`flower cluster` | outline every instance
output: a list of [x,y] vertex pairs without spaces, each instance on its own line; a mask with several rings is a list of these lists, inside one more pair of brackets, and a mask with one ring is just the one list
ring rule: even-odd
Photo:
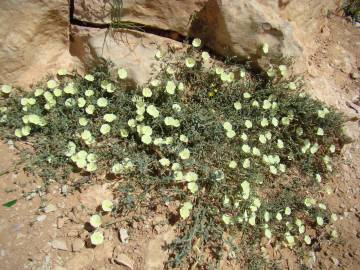
[[[103,224],[102,220],[102,216],[98,214],[95,214],[90,217],[89,223],[94,229],[90,237],[91,244],[96,246],[102,244],[104,240],[104,235],[101,229],[102,224]],[[104,214],[111,213],[114,207],[114,206],[113,202],[109,200],[104,200],[103,202],[102,200],[101,208]]]
[[[53,171],[74,171],[89,174],[107,173],[116,178],[123,178],[118,189],[121,204],[127,204],[134,195],[133,190],[157,190],[155,195],[166,194],[162,200],[180,200],[178,211],[179,219],[190,227],[200,215],[223,228],[232,227],[256,232],[274,242],[279,240],[288,247],[310,245],[316,236],[315,232],[331,225],[336,216],[322,203],[315,200],[317,191],[333,170],[333,161],[346,140],[342,131],[343,119],[335,111],[312,99],[302,92],[299,81],[287,81],[287,67],[283,65],[271,67],[267,74],[270,78],[255,77],[242,66],[225,64],[213,61],[208,52],[199,51],[203,44],[200,39],[194,39],[185,54],[175,57],[164,51],[157,51],[154,58],[161,61],[161,70],[146,84],[134,87],[128,77],[132,75],[124,68],[117,69],[117,78],[111,78],[108,64],[90,71],[83,77],[77,74],[70,74],[64,69],[60,69],[55,77],[36,87],[33,91],[21,96],[11,86],[2,85],[1,95],[7,102],[0,107],[0,124],[5,136],[20,140],[32,140],[38,168],[44,170],[50,166]],[[95,231],[90,238],[94,246],[103,242],[101,215],[96,214],[89,220]],[[102,208],[105,212],[113,208],[112,202],[104,202]],[[261,50],[265,55],[270,52],[269,44],[263,44]]]

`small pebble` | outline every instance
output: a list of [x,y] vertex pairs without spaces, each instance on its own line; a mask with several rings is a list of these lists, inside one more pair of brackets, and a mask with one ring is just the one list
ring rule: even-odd
[[339,260],[337,258],[333,257],[331,257],[331,259],[335,266],[339,266]]
[[353,73],[350,73],[350,77],[355,80],[359,79],[360,77],[359,73],[355,72],[351,72]]
[[125,254],[121,253],[122,254],[115,254],[117,255],[113,258],[116,263],[122,265],[123,265],[132,270],[133,268],[134,270],[134,261]]
[[55,205],[51,204],[47,205],[44,209],[44,212],[47,213],[53,212],[57,210],[57,207]]
[[84,249],[85,244],[83,240],[78,238],[75,238],[72,242],[72,250],[73,252],[77,252],[81,250],[83,247]]
[[41,222],[42,222],[48,217],[45,215],[41,215],[36,217],[36,221]]
[[63,185],[61,188],[61,194],[65,194],[63,195],[67,194],[68,190],[68,186],[67,185]]
[[119,237],[122,243],[128,243],[129,236],[127,230],[122,228],[120,228],[119,233]]
[[25,198],[27,200],[31,200],[36,196],[36,192],[32,192],[28,194]]
[[14,145],[14,142],[12,140],[8,140],[7,143],[9,145]]
[[56,239],[51,242],[51,246],[55,249],[67,251],[68,249],[67,245],[65,240]]

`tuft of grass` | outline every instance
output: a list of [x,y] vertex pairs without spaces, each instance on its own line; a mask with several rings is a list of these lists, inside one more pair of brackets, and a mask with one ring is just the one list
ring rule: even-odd
[[119,22],[121,21],[123,5],[123,1],[121,0],[112,0],[111,5],[111,21],[114,23]]
[[110,29],[114,29],[121,28],[137,30],[141,31],[141,27],[137,24],[132,22],[124,21],[122,19],[123,4],[123,0],[112,0],[110,3],[110,14],[111,18]]
[[335,169],[333,165],[347,139],[343,131],[343,116],[335,110],[310,97],[302,91],[301,82],[295,78],[285,79],[285,67],[272,67],[271,76],[254,76],[242,65],[217,62],[197,48],[202,41],[197,40],[183,54],[175,55],[169,51],[157,52],[156,57],[160,59],[160,69],[146,85],[134,85],[123,68],[118,68],[118,76],[113,75],[113,67],[109,62],[96,66],[83,77],[75,72],[66,75],[62,72],[37,84],[32,91],[4,93],[1,100],[0,135],[2,139],[11,139],[29,145],[27,169],[42,176],[45,181],[50,179],[67,180],[71,172],[89,177],[104,176],[111,180],[120,180],[116,192],[118,199],[115,207],[118,216],[137,211],[140,207],[177,202],[179,206],[176,221],[180,234],[168,247],[172,253],[167,264],[168,268],[186,264],[216,269],[225,253],[223,246],[230,243],[225,235],[235,236],[241,233],[241,245],[255,252],[242,253],[240,249],[232,248],[235,253],[245,255],[250,269],[262,269],[263,259],[253,255],[264,240],[291,248],[295,252],[310,249],[319,232],[331,227],[333,214],[316,196],[322,185]]

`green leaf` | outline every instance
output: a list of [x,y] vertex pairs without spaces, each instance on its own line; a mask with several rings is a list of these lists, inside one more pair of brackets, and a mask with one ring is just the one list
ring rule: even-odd
[[14,200],[9,201],[3,204],[3,207],[9,208],[16,204],[17,200],[18,199],[14,199]]

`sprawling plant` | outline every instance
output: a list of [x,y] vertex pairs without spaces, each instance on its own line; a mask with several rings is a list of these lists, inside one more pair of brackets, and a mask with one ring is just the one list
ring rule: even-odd
[[[318,230],[331,227],[330,222],[338,218],[317,197],[317,191],[333,170],[333,159],[340,151],[346,140],[342,130],[342,116],[334,110],[311,98],[301,91],[301,82],[294,79],[286,80],[286,66],[273,67],[269,69],[266,76],[253,76],[241,65],[225,64],[211,59],[208,53],[200,51],[201,41],[197,38],[185,53],[174,56],[171,52],[158,51],[155,57],[159,59],[160,70],[146,85],[134,86],[124,68],[118,69],[116,78],[111,75],[112,66],[108,64],[98,66],[83,77],[74,72],[70,73],[63,69],[59,70],[57,76],[40,83],[30,92],[20,94],[7,85],[2,86],[1,115],[1,137],[26,142],[32,146],[32,157],[27,163],[29,169],[35,170],[45,178],[65,179],[70,172],[93,175],[106,175],[121,180],[117,193],[119,198],[113,211],[121,214],[155,198],[159,199],[159,203],[180,202],[178,213],[180,236],[169,247],[174,251],[168,266],[178,266],[186,256],[190,263],[209,264],[202,255],[210,252],[217,262],[221,253],[225,230],[232,236],[242,231],[241,245],[255,246],[262,239],[287,246],[295,250],[301,247],[311,246]],[[265,43],[262,49],[265,55],[269,49]],[[330,235],[337,236],[334,230]]]

